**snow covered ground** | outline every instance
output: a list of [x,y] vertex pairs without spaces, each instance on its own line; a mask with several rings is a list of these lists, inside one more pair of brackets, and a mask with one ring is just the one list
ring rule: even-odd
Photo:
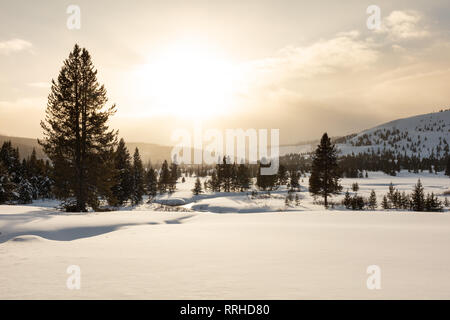
[[[194,180],[189,178],[172,197],[184,200],[186,212],[169,212],[157,211],[157,205],[145,205],[114,212],[77,214],[62,213],[53,208],[56,203],[41,202],[26,206],[0,206],[0,299],[116,299],[333,299],[395,299],[450,299],[450,213],[418,213],[406,212],[325,210],[313,204],[310,195],[302,189],[300,206],[285,207],[283,191],[273,193],[271,198],[252,199],[246,194],[206,194],[193,198],[190,190]],[[374,188],[381,199],[391,181],[401,190],[410,191],[417,178],[421,178],[427,192],[441,193],[449,188],[450,179],[441,175],[428,174],[418,175],[403,173],[394,178],[379,173],[369,173],[369,179],[343,179],[344,190],[357,180],[360,186],[360,194],[366,195]],[[367,289],[367,266],[378,265],[381,271],[381,290]],[[81,289],[69,290],[66,283],[70,275],[66,271],[70,265],[79,266],[81,271]]]
[[[265,199],[265,192],[259,192],[259,196],[256,199],[251,196],[251,191],[240,193],[212,193],[208,192],[195,197],[192,196],[192,191],[196,178],[187,178],[186,182],[177,184],[177,191],[171,195],[158,196],[156,202],[167,203],[165,202],[186,203],[182,207],[203,212],[226,213],[247,213],[314,210],[323,210],[322,206],[313,204],[313,199],[307,191],[308,182],[309,176],[302,176],[299,181],[301,186],[301,192],[297,192],[301,202],[299,206],[293,205],[286,207],[285,202],[287,191],[286,187],[282,187],[278,190],[270,192],[272,197]],[[381,205],[382,197],[387,193],[389,185],[392,182],[395,188],[402,192],[411,193],[419,178],[421,180],[426,192],[432,192],[444,201],[444,192],[450,189],[450,179],[442,173],[437,174],[425,172],[418,174],[408,173],[407,171],[403,171],[394,177],[387,175],[381,172],[369,172],[368,178],[342,179],[343,194],[331,199],[336,202],[341,202],[347,189],[352,195],[352,184],[356,182],[359,186],[358,194],[368,198],[372,189],[376,191],[379,205]],[[200,178],[203,186],[203,182],[209,178]],[[448,196],[450,202],[450,193]]]

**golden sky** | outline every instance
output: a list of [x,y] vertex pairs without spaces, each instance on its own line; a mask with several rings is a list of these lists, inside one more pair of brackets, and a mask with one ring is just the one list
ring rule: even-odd
[[117,104],[118,110],[111,123],[127,141],[170,144],[171,133],[178,128],[191,128],[196,118],[201,118],[204,128],[279,128],[281,143],[286,144],[317,138],[325,131],[334,136],[352,133],[397,118],[439,110],[450,106],[450,90],[446,89],[450,81],[450,4],[446,1],[376,1],[381,10],[381,27],[377,30],[368,30],[366,23],[369,16],[365,11],[372,1],[271,1],[264,0],[243,1],[77,1],[81,14],[81,29],[72,31],[67,28],[67,8],[73,1],[0,1],[0,133],[13,136],[41,137],[39,122],[43,117],[51,79],[57,76],[63,62],[76,42],[89,49],[99,73],[99,79],[107,88],[110,102]]

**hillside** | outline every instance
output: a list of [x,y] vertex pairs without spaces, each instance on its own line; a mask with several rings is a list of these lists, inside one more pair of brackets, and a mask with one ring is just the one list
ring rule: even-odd
[[426,114],[395,120],[361,132],[355,135],[344,137],[342,142],[337,145],[343,154],[369,152],[381,152],[388,150],[398,154],[416,155],[422,157],[428,157],[432,155],[439,159],[449,153],[450,129],[450,110],[446,110],[439,112]]
[[42,149],[38,143],[37,140],[38,139],[19,137],[15,137],[0,135],[0,146],[6,141],[11,141],[12,144],[14,148],[18,147],[19,149],[20,155],[22,158],[26,158],[30,155],[31,155],[33,148],[36,149],[37,157],[40,158],[45,158],[45,155]]
[[[343,155],[354,153],[372,152],[376,153],[385,151],[389,151],[398,154],[406,154],[409,156],[413,155],[421,157],[428,157],[433,154],[437,159],[443,157],[449,153],[450,129],[450,110],[443,110],[443,111],[409,117],[388,122],[362,132],[335,139],[334,140],[338,148]],[[311,143],[301,145],[281,147],[280,154],[295,153],[306,153],[311,152],[317,144]]]
[[[136,147],[140,150],[141,157],[145,163],[150,160],[154,163],[161,162],[166,159],[170,159],[170,154],[172,147],[155,144],[147,143],[126,143],[131,155]],[[31,153],[34,147],[36,150],[38,158],[45,158],[45,154],[43,152],[41,147],[38,143],[36,139],[31,138],[15,137],[0,135],[0,146],[5,141],[11,141],[14,147],[19,147],[20,156],[23,158],[27,158]]]

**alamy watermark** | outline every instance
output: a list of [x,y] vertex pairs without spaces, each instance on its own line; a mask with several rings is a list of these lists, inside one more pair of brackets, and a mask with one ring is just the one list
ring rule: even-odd
[[71,265],[67,267],[66,272],[66,273],[70,275],[67,279],[66,284],[67,288],[70,290],[79,290],[81,287],[81,268],[77,265]]
[[366,24],[368,29],[371,30],[380,30],[381,28],[381,10],[379,6],[375,5],[371,5],[367,7],[366,12],[366,13],[370,15],[367,19]]
[[368,289],[371,290],[377,290],[381,289],[381,268],[377,265],[372,265],[368,266],[366,271],[369,276],[367,279],[366,284]]
[[[176,143],[171,153],[171,157],[174,162],[187,164],[208,165],[220,163],[224,156],[233,161],[240,163],[258,164],[258,161],[265,166],[261,168],[261,175],[272,175],[278,173],[279,161],[279,129],[225,129],[225,136],[222,131],[215,129],[208,129],[203,132],[201,125],[197,124],[194,128],[193,133],[185,129],[178,129],[173,132],[171,139]],[[270,144],[269,141],[269,133],[270,135]]]
[[69,30],[77,30],[81,29],[81,10],[79,6],[77,5],[69,5],[66,10],[66,13],[70,15],[68,16],[67,20],[66,25]]

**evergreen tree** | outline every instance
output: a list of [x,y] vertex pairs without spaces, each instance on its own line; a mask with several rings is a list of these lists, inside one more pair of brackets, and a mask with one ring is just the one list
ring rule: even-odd
[[15,199],[14,190],[15,192],[16,186],[11,180],[11,178],[9,173],[6,167],[0,159],[0,204],[6,203],[11,201]]
[[50,186],[46,183],[50,182],[47,176],[47,170],[46,165],[43,160],[38,160],[36,154],[35,148],[34,147],[31,154],[27,160],[23,159],[22,170],[22,179],[27,179],[31,185],[32,191],[32,197],[34,200],[48,196]]
[[387,195],[387,199],[391,208],[396,206],[395,191],[395,189],[392,182],[390,182],[388,194]]
[[13,148],[11,141],[5,141],[2,145],[0,152],[0,162],[2,162],[5,168],[8,172],[10,181],[16,184],[20,182],[22,174],[22,167],[20,161],[19,151],[18,148]]
[[288,173],[286,168],[284,165],[280,164],[278,170],[278,184],[281,185],[286,185],[288,181]]
[[144,175],[145,175],[142,162],[140,156],[138,148],[136,148],[133,156],[132,179],[133,183],[132,184],[132,195],[131,199],[134,206],[135,205],[142,203],[142,198],[145,193],[144,184]]
[[349,191],[347,190],[346,192],[343,200],[342,203],[345,207],[346,209],[350,209],[352,206],[352,201]]
[[368,206],[371,210],[375,210],[377,207],[377,201],[376,194],[374,190],[372,190],[368,200]]
[[22,179],[19,184],[18,193],[19,197],[18,198],[18,203],[21,204],[27,204],[32,203],[33,197],[33,187],[30,182],[26,179]]
[[158,186],[157,172],[151,167],[150,166],[148,170],[146,173],[146,186],[147,192],[150,198],[154,198],[157,194]]
[[385,210],[391,209],[390,208],[390,206],[388,201],[386,195],[383,196],[382,204],[382,208]]
[[48,171],[49,173],[44,175],[40,181],[39,184],[39,197],[43,199],[53,199],[52,187],[53,183],[51,179],[50,178],[50,171]]
[[114,154],[114,164],[115,172],[114,179],[115,183],[112,188],[112,196],[110,202],[111,205],[118,206],[122,205],[132,197],[133,187],[133,181],[131,159],[129,152],[127,148],[123,139],[120,139],[119,143],[116,150]]
[[433,194],[435,193],[430,193],[432,194],[427,194],[427,196],[425,202],[425,207],[426,211],[435,212],[442,211],[443,207],[443,205],[441,201]]
[[446,165],[445,170],[445,175],[450,176],[450,157],[447,157]]
[[195,185],[193,190],[192,188],[192,191],[194,195],[198,195],[203,192],[201,182],[198,176],[196,179]]
[[57,80],[52,82],[52,86],[47,105],[45,121],[41,121],[41,125],[44,131],[44,139],[39,142],[54,166],[54,176],[56,193],[64,202],[67,211],[86,211],[89,204],[95,211],[99,205],[99,196],[109,196],[113,182],[112,175],[112,159],[113,149],[117,142],[117,132],[108,128],[107,121],[115,112],[115,105],[109,108],[104,108],[107,102],[106,89],[97,82],[97,72],[92,64],[91,57],[87,50],[75,45],[73,50],[65,61]]
[[232,167],[231,165],[231,190],[234,192],[238,192],[240,189],[239,178],[238,173],[238,169],[236,163],[233,163]]
[[168,186],[169,193],[173,193],[176,189],[176,183],[178,179],[178,166],[176,162],[174,161],[173,161],[170,166],[170,176]]
[[220,182],[221,180],[221,185],[223,188],[224,192],[229,192],[231,191],[232,183],[232,167],[228,160],[227,159],[224,155],[222,164],[218,165],[218,175]]
[[251,185],[251,181],[249,169],[245,164],[241,163],[238,168],[237,176],[238,178],[238,184],[241,192],[249,189]]
[[290,176],[290,180],[289,185],[290,183],[290,189],[293,190],[299,190],[300,186],[299,181],[299,175],[297,171],[295,170],[291,170],[289,176]]
[[424,211],[425,207],[425,202],[424,189],[420,180],[420,178],[415,186],[411,199],[412,210],[415,211]]
[[168,164],[166,160],[164,160],[160,172],[158,184],[158,188],[161,195],[162,194],[166,193],[169,186],[170,181],[171,177]]
[[351,200],[351,204],[352,210],[363,210],[365,205],[365,204],[364,200],[362,196],[358,196],[356,193],[352,198]]
[[410,205],[410,200],[408,195],[403,191],[401,194],[400,199],[401,205],[401,209],[409,209]]
[[342,190],[342,186],[339,183],[340,174],[339,173],[339,169],[337,161],[337,151],[334,145],[332,145],[327,133],[324,133],[312,159],[312,164],[311,173],[309,181],[309,192],[315,196],[320,196],[324,198],[324,204],[327,209],[328,205],[328,198],[333,195],[338,194]]
[[212,173],[211,178],[209,181],[208,185],[210,190],[213,192],[220,192],[220,189],[221,185],[220,181],[216,172],[218,171],[214,170]]
[[275,174],[273,175],[262,175],[261,172],[261,168],[265,167],[269,167],[271,166],[270,162],[269,164],[264,164],[260,162],[259,163],[259,168],[256,181],[256,184],[260,190],[268,191],[272,191],[276,185],[278,177],[279,176]]

